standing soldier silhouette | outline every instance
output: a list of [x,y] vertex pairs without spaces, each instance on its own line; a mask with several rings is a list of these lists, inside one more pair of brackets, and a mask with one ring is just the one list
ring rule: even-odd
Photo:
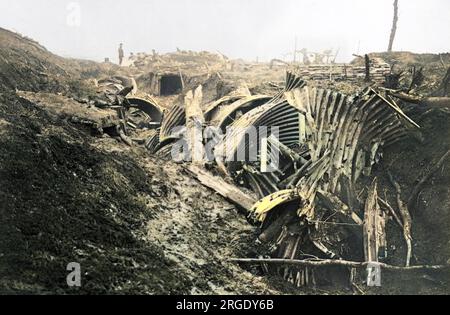
[[119,65],[121,66],[123,61],[124,55],[123,44],[121,43],[118,50],[119,56]]

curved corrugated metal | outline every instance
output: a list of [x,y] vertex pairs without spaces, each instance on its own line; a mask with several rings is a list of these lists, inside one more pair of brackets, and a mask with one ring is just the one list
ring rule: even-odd
[[174,127],[184,126],[186,122],[185,110],[184,105],[178,104],[174,104],[170,110],[164,112],[161,126],[160,135],[160,142],[164,142],[168,138],[170,137]]
[[220,108],[217,112],[211,119],[210,123],[223,129],[230,124],[236,119],[236,115],[239,111],[242,115],[253,109],[266,103],[273,98],[268,96],[262,95],[256,95],[254,96],[248,96],[233,103],[227,106]]
[[159,134],[160,130],[158,129],[157,129],[146,139],[145,143],[145,147],[151,152],[149,153],[155,153],[157,148],[159,144]]
[[218,100],[214,101],[206,106],[206,108],[204,112],[205,121],[208,122],[212,119],[210,118],[215,115],[215,113],[219,110],[221,106],[228,105],[237,101],[247,96],[245,95],[238,96],[230,95],[229,96],[225,96]]
[[161,122],[162,120],[162,110],[155,100],[151,99],[144,98],[138,97],[129,97],[131,98],[127,98],[128,102],[134,107],[138,108],[149,115],[154,122]]
[[[237,150],[241,145],[241,142],[245,140],[246,133],[250,127],[257,127],[262,126],[279,128],[279,138],[281,143],[290,146],[299,142],[299,111],[296,107],[289,104],[284,95],[287,92],[305,85],[305,82],[298,77],[288,72],[286,79],[286,88],[270,99],[264,104],[249,111],[229,125],[229,131],[224,138],[216,147],[218,154],[226,157],[227,161],[233,160]],[[232,147],[226,147],[227,142],[232,144]],[[246,140],[245,149],[248,150],[248,144]]]

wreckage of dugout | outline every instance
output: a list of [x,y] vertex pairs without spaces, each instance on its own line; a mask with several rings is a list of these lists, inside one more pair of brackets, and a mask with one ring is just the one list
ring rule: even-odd
[[[240,207],[254,223],[260,226],[259,242],[268,246],[264,257],[232,259],[238,263],[258,265],[263,271],[277,273],[296,286],[317,285],[342,274],[352,283],[369,267],[400,271],[445,269],[448,265],[413,265],[413,249],[412,220],[409,210],[418,193],[414,192],[408,200],[402,200],[401,187],[388,169],[389,188],[396,197],[393,204],[383,195],[380,180],[372,171],[383,158],[383,150],[414,135],[421,127],[405,113],[403,104],[390,89],[368,87],[352,95],[310,84],[302,70],[287,72],[284,86],[278,93],[266,95],[236,91],[212,101],[205,101],[201,84],[192,89],[198,81],[186,79],[180,72],[172,71],[145,74],[149,79],[150,91],[156,96],[165,96],[165,90],[179,96],[169,108],[160,107],[155,97],[128,96],[119,102],[120,114],[120,138],[129,145],[137,143],[163,159],[174,159],[174,154],[187,154],[176,150],[181,140],[186,143],[188,158],[180,159],[190,173],[205,186],[212,189]],[[389,240],[387,226],[392,220],[402,236],[406,248],[402,265],[387,264]],[[221,131],[214,135],[210,155],[206,157],[204,130],[211,127]],[[448,151],[432,169],[437,169],[449,155]],[[248,138],[248,129],[256,130],[256,137]],[[265,127],[266,132],[261,135],[259,127]],[[184,127],[184,132],[176,131],[179,126]],[[247,152],[255,152],[251,159]],[[168,89],[165,84],[174,85]]]

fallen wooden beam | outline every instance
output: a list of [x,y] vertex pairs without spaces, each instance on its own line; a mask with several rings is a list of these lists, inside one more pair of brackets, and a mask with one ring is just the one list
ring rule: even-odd
[[[399,115],[410,123],[417,128],[420,129],[420,126],[416,123],[403,112],[400,108],[391,97],[392,102],[391,102],[375,90],[372,88],[370,88],[373,92],[383,100],[388,105],[399,114]],[[399,97],[393,94],[390,95],[397,97],[398,99]]]
[[244,209],[250,211],[253,206],[258,200],[254,193],[241,189],[233,185],[228,183],[220,177],[213,175],[207,171],[203,168],[193,165],[186,167],[187,172],[188,170],[198,180],[199,180],[201,184],[215,191],[225,198]]
[[389,270],[400,271],[428,270],[441,270],[445,269],[450,268],[450,264],[442,265],[421,265],[404,267],[400,266],[396,266],[383,263],[375,262],[361,262],[341,260],[325,259],[324,260],[318,259],[307,260],[285,259],[264,259],[260,258],[256,259],[248,258],[232,258],[227,261],[239,263],[254,263],[277,264],[291,265],[306,266],[316,267],[327,266],[340,266],[356,268],[363,268],[372,265],[376,265],[383,269]]

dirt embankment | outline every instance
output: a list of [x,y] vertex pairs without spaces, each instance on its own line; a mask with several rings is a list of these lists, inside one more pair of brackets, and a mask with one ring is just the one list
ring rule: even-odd
[[62,58],[50,52],[44,47],[37,42],[33,40],[16,33],[0,28],[0,88],[5,89],[68,94],[71,96],[77,96],[81,94],[90,94],[94,93],[92,85],[85,82],[89,79],[104,77],[114,75],[127,75],[129,71],[111,63],[97,63],[92,61]]
[[[270,292],[264,281],[227,262],[226,257],[246,255],[254,239],[253,230],[233,206],[186,175],[181,167],[150,157],[138,149],[132,150],[112,138],[93,138],[73,124],[7,92],[0,92],[1,145],[0,150],[0,216],[1,220],[0,261],[0,293],[148,293],[152,294],[185,293],[261,293]],[[82,265],[83,283],[81,289],[70,289],[66,283],[66,267],[69,262],[78,262]]]
[[[96,138],[64,114],[72,110],[58,110],[55,103],[51,108],[19,98],[14,89],[65,94],[71,96],[91,93],[79,80],[83,75],[70,61],[54,56],[36,43],[0,29],[0,83],[0,235],[0,293],[35,294],[57,293],[70,294],[97,293],[179,294],[200,293],[265,293],[274,292],[263,279],[255,276],[226,261],[226,257],[247,255],[254,238],[253,229],[233,206],[186,175],[180,166],[160,161],[137,148],[132,149],[107,136]],[[67,265],[71,262],[81,263],[82,287],[69,289],[66,282]],[[58,106],[73,106],[74,100],[58,103]]]

